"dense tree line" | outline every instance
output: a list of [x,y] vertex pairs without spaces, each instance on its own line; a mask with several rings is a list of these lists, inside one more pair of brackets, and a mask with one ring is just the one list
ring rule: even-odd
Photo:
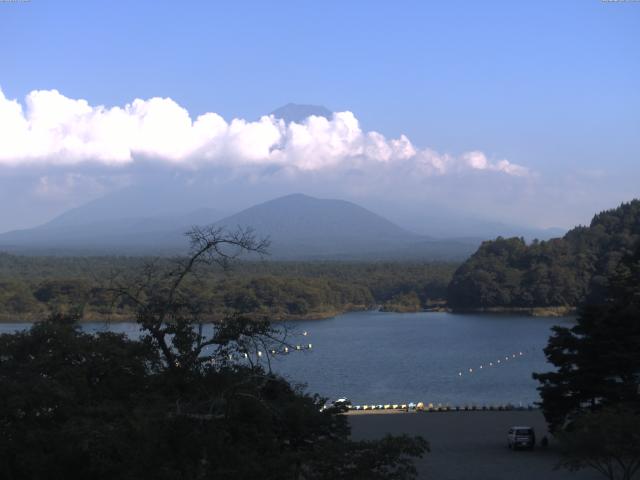
[[619,207],[596,215],[588,227],[582,226],[574,228],[563,237],[546,241],[534,241],[529,245],[521,238],[499,238],[493,241],[484,242],[475,254],[457,269],[449,286],[447,295],[450,306],[460,309],[471,308],[516,307],[579,306],[590,292],[602,292],[606,287],[607,279],[613,272],[621,258],[629,253],[640,237],[640,200],[634,200]]
[[[240,308],[243,313],[279,319],[321,317],[345,311],[371,308],[381,306],[388,310],[417,311],[446,296],[446,287],[457,265],[448,263],[420,263],[294,262],[247,261],[234,264],[232,277],[222,269],[212,266],[203,269],[198,278],[190,279],[188,285],[194,295],[211,300],[217,309],[210,314],[220,317]],[[155,259],[140,257],[31,257],[0,254],[0,319],[7,321],[41,319],[53,313],[80,312],[85,320],[131,318],[132,306],[121,300],[116,302],[110,292],[110,284],[114,278],[125,277],[142,270],[151,263],[158,266],[170,267],[177,260],[166,258]]]

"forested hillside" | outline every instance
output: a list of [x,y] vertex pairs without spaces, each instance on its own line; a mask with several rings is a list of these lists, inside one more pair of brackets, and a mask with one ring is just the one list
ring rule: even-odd
[[589,294],[596,296],[602,293],[606,277],[611,274],[623,255],[630,253],[640,237],[640,200],[635,200],[596,215],[589,226],[578,226],[561,238],[528,244],[521,238],[499,239],[484,242],[475,254],[456,271],[448,289],[448,303],[455,309],[569,306],[577,306]]
[[[448,263],[357,263],[335,262],[238,262],[229,273],[210,267],[188,285],[195,296],[210,300],[220,309],[207,313],[217,317],[237,310],[274,319],[312,318],[329,316],[346,311],[381,307],[387,310],[402,311],[417,311],[444,297],[447,286],[457,265]],[[136,257],[31,257],[0,254],[0,321],[19,321],[38,320],[52,313],[74,311],[80,313],[84,320],[131,319],[132,306],[121,302],[115,304],[109,289],[113,282],[144,271],[145,265],[152,261],[161,268],[170,266],[171,260],[166,258],[156,259]]]

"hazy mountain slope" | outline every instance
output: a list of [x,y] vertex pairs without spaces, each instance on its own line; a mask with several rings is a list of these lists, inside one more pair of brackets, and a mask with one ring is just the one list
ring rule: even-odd
[[260,204],[221,220],[216,224],[227,228],[244,227],[252,227],[258,236],[268,236],[271,240],[271,252],[275,257],[312,257],[332,255],[359,255],[397,250],[418,242],[424,238],[403,229],[384,218],[362,207],[347,201],[319,199],[300,194],[293,194]]
[[72,253],[76,251],[93,252],[138,254],[176,251],[185,247],[187,242],[184,237],[184,232],[194,225],[212,224],[222,216],[218,211],[211,209],[200,209],[189,212],[153,217],[131,217],[102,219],[97,215],[91,217],[88,210],[79,215],[74,212],[57,218],[48,223],[35,228],[10,232],[0,235],[0,248],[11,251],[24,251],[37,250],[52,253],[63,251]]
[[392,211],[384,209],[380,212],[413,232],[437,238],[446,239],[457,238],[462,239],[467,238],[484,240],[500,237],[523,237],[528,241],[535,239],[546,240],[564,235],[568,229],[558,228],[539,228],[523,225],[511,224],[471,215],[456,211],[449,211],[445,208],[433,206],[421,215],[416,215],[407,211]]
[[193,226],[213,224],[233,230],[239,227],[252,227],[258,236],[269,237],[271,241],[270,254],[276,259],[396,260],[462,260],[470,255],[481,242],[477,239],[435,239],[405,230],[387,219],[348,201],[320,199],[300,194],[293,194],[253,206],[225,218],[216,210],[207,208],[188,211],[174,211],[195,202],[193,198],[186,202],[180,190],[167,190],[166,200],[157,190],[147,191],[143,187],[126,189],[117,194],[112,194],[65,213],[45,224],[31,229],[10,232],[0,235],[0,249],[11,252],[26,253],[75,255],[88,254],[114,254],[141,255],[174,254],[184,252],[188,245],[183,233]]

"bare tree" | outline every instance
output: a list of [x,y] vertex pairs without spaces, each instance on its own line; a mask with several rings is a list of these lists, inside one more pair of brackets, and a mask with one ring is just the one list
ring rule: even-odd
[[148,262],[134,278],[114,278],[110,289],[118,299],[134,306],[136,319],[144,333],[143,339],[160,351],[168,369],[192,369],[204,364],[222,363],[243,357],[251,364],[262,358],[268,365],[270,352],[285,346],[289,348],[286,330],[272,327],[268,321],[251,319],[237,313],[221,320],[213,318],[215,306],[200,296],[194,294],[188,284],[191,279],[198,280],[201,269],[216,266],[226,271],[240,255],[249,253],[263,256],[267,254],[269,240],[257,238],[252,230],[240,228],[232,232],[217,227],[195,227],[186,234],[190,241],[189,255],[167,263],[159,260]]

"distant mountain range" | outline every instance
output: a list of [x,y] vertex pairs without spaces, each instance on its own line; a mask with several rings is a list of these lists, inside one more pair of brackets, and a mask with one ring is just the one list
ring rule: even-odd
[[[176,174],[146,178],[144,183],[124,188],[71,210],[40,226],[0,234],[0,250],[18,253],[68,255],[100,254],[155,255],[183,253],[187,246],[185,232],[195,225],[213,225],[234,229],[238,227],[252,227],[257,235],[271,238],[271,258],[281,259],[406,260],[459,260],[467,258],[483,240],[499,236],[547,239],[565,233],[560,229],[546,230],[508,225],[480,218],[468,218],[436,207],[428,208],[416,215],[414,210],[399,210],[384,204],[378,205],[390,217],[401,221],[409,230],[363,207],[347,201],[315,198],[300,194],[289,195],[261,203],[229,215],[252,201],[257,202],[264,198],[265,192],[255,192],[252,185],[218,182]],[[333,113],[324,106],[288,103],[270,113],[286,122],[302,122],[311,115],[330,119]]]
[[78,212],[70,212],[36,228],[8,232],[0,235],[0,249],[18,253],[57,254],[171,254],[183,250],[187,242],[184,234],[191,226],[210,224],[222,216],[215,210],[203,208],[181,214],[146,217],[129,217],[101,219],[97,217],[83,221],[73,221],[76,215],[84,219],[84,215],[80,216]]
[[464,258],[478,245],[478,241],[439,241],[407,231],[388,220],[356,204],[341,200],[319,199],[300,194],[293,194],[262,203],[215,223],[229,229],[250,226],[260,235],[268,236],[271,241],[271,253],[275,258],[350,259],[376,259],[407,258],[442,259]]
[[[30,229],[10,232],[0,235],[0,249],[13,252],[51,254],[173,254],[185,251],[187,243],[184,232],[194,225],[215,225],[231,230],[241,227],[252,227],[259,237],[267,237],[271,240],[270,255],[276,259],[341,259],[348,260],[381,259],[408,259],[445,260],[466,258],[478,245],[478,239],[452,240],[437,240],[407,231],[388,220],[356,204],[340,200],[319,199],[300,194],[293,194],[259,204],[225,218],[218,210],[202,209],[180,213],[151,216],[128,216],[126,207],[120,210],[122,216],[118,219],[112,215],[112,209],[105,209],[104,201],[97,201],[70,211],[43,225]],[[132,209],[135,214],[141,211]]]

